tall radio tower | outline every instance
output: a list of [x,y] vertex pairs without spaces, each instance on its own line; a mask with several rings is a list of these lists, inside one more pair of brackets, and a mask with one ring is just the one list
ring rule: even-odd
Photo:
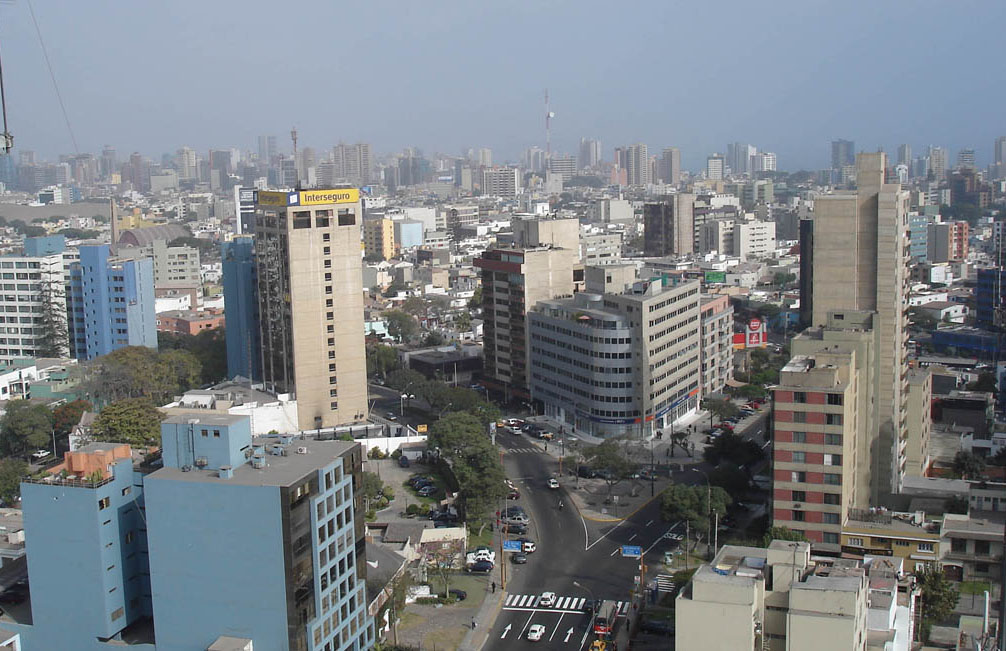
[[549,104],[549,94],[547,88],[545,91],[545,120],[546,142],[546,166],[551,157],[550,123],[555,116],[554,113],[550,111]]

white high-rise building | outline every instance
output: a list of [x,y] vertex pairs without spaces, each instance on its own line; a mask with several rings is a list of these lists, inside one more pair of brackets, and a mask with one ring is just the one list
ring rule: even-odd
[[929,146],[929,170],[934,176],[935,180],[940,181],[946,178],[948,160],[947,151],[945,148],[934,146]]
[[512,167],[497,167],[482,169],[482,194],[486,196],[492,196],[504,198],[514,198],[521,187],[521,179],[519,170]]
[[[332,155],[333,166],[330,173],[335,182],[346,182],[356,185],[366,185],[370,183],[372,178],[372,165],[370,145],[365,143],[359,143],[352,145],[347,145],[340,143],[333,148]],[[329,173],[327,169],[324,175],[327,182]],[[319,180],[322,175],[319,171]]]
[[776,154],[771,152],[759,152],[752,157],[752,172],[758,172],[777,171],[777,161]]
[[723,180],[725,173],[725,169],[726,165],[724,156],[717,153],[715,153],[707,158],[706,177],[709,180]]
[[587,138],[581,138],[579,154],[577,162],[579,169],[585,169],[597,167],[601,160],[601,143],[599,140]]
[[176,152],[176,164],[179,180],[188,180],[196,178],[198,173],[197,159],[196,152],[192,149],[188,147],[183,147]]
[[650,173],[650,166],[647,145],[641,143],[625,147],[624,163],[627,175],[627,184],[631,186],[636,185],[647,185],[651,182]]

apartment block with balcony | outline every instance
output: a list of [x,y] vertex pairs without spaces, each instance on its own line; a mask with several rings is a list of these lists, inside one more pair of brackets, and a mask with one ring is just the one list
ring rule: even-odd
[[842,530],[842,553],[856,556],[875,555],[901,558],[909,571],[915,571],[929,563],[938,562],[944,555],[947,545],[941,536],[939,523],[926,519],[924,512],[904,513],[878,508],[851,508]]
[[733,377],[733,347],[732,343],[733,327],[733,309],[726,295],[703,295],[701,301],[701,345],[700,349],[702,388],[702,396],[724,393],[727,381]]
[[847,509],[854,504],[858,478],[855,463],[857,452],[856,414],[859,408],[855,351],[847,349],[837,349],[793,357],[781,371],[779,383],[774,390],[775,403],[773,469],[774,473],[773,524],[799,531],[819,550],[836,552],[840,550],[843,519]]
[[1000,522],[958,514],[946,513],[942,522],[941,535],[947,545],[942,560],[944,572],[950,579],[962,581],[998,581],[1000,576],[1000,566],[1003,561],[1004,543],[1004,525]]

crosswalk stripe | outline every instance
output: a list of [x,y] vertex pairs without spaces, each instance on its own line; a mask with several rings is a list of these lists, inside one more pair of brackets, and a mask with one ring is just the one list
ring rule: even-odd
[[578,610],[582,608],[586,600],[586,599],[581,597],[577,599],[573,608]]
[[506,606],[510,606],[516,595],[511,594],[506,597],[504,604]]
[[522,595],[521,598],[520,602],[517,607],[524,607],[527,602],[528,602],[529,596],[527,595]]
[[568,597],[562,597],[557,602],[557,608],[561,609],[565,609],[573,599]]

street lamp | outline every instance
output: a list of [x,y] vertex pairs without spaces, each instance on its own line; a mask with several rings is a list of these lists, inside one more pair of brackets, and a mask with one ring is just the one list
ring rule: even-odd
[[[711,491],[711,485],[707,473],[704,471],[693,466],[691,470],[702,474],[706,482],[707,486],[707,547],[713,539],[712,524]],[[712,554],[716,546],[715,542],[711,551],[709,560],[712,560]]]

